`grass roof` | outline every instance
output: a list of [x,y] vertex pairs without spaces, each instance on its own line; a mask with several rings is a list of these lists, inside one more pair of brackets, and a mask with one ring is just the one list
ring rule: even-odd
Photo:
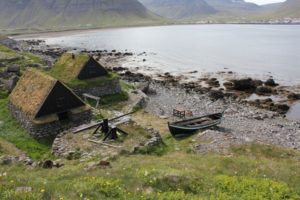
[[35,69],[28,69],[23,75],[18,82],[16,86],[12,92],[9,97],[10,102],[29,117],[29,119],[33,120],[36,114],[51,90],[55,84],[57,80]]
[[81,53],[82,54],[76,54],[74,59],[72,58],[72,54],[70,53],[64,53],[55,64],[52,69],[50,73],[56,78],[66,83],[67,83],[77,78],[78,75],[84,66],[89,60],[90,59],[89,55]]
[[108,73],[108,75],[84,80],[80,80],[77,78],[80,72],[88,61],[89,61],[90,57],[89,55],[84,53],[76,54],[74,59],[73,57],[72,59],[72,54],[70,53],[64,53],[48,73],[52,76],[68,85],[70,87],[85,87],[103,85],[108,83],[112,81],[113,80],[119,79],[119,75],[112,73]]

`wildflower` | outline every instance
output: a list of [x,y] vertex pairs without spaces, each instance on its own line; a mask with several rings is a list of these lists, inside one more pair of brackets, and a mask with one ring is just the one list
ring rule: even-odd
[[13,179],[12,181],[11,179],[10,183],[14,183]]
[[64,200],[64,198],[62,197],[60,197],[60,200]]
[[80,198],[84,197],[83,196],[82,192],[80,195]]
[[147,170],[146,170],[144,174],[144,176],[148,176],[148,174],[149,174]]
[[45,192],[45,189],[41,189],[40,192],[43,193]]

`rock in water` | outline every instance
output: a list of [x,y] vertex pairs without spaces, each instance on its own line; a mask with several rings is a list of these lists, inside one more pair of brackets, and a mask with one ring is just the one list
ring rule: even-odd
[[259,86],[258,88],[257,86],[256,92],[257,94],[262,95],[266,95],[267,93],[267,95],[272,93],[273,91],[271,88],[263,86]]
[[243,91],[252,90],[256,89],[256,85],[254,81],[250,78],[247,79],[233,80],[233,89]]
[[275,83],[274,79],[268,79],[265,83],[266,86],[269,86],[274,87],[279,85],[276,83]]

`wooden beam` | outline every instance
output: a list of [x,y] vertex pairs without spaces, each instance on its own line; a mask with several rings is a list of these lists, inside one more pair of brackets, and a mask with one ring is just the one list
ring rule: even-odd
[[88,141],[98,144],[100,144],[110,147],[117,148],[121,148],[121,146],[117,146],[109,144],[99,141],[88,139]]

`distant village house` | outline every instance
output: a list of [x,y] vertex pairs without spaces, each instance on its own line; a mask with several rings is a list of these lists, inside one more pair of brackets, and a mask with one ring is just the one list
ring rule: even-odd
[[81,125],[90,121],[91,119],[91,111],[89,106],[88,106],[75,94],[65,85],[61,82],[35,69],[28,69],[22,76],[9,97],[9,109],[12,114],[22,125],[25,128],[30,132],[33,137],[37,138],[41,138],[49,136],[54,136],[63,131],[72,127]]

